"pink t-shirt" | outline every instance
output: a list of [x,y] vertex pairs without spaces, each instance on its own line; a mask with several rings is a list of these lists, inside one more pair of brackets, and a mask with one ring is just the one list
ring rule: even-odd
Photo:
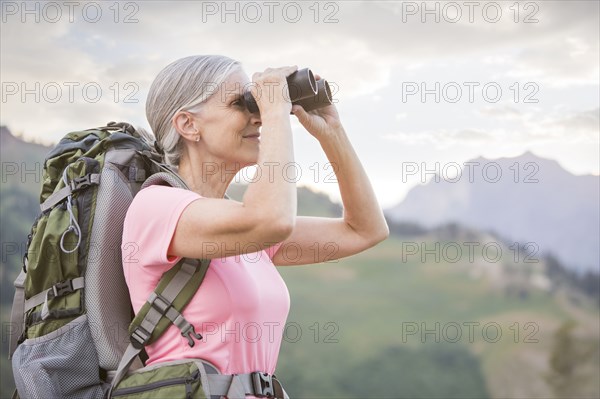
[[[212,259],[204,281],[182,314],[204,338],[191,347],[174,324],[153,344],[145,348],[149,357],[146,365],[185,358],[200,358],[212,362],[223,374],[244,373],[259,371],[274,374],[290,304],[289,294],[285,283],[272,262],[272,257],[282,243],[278,243],[266,249],[252,253]],[[180,257],[167,257],[167,251],[180,216],[185,208],[193,201],[204,198],[192,191],[164,186],[151,186],[140,191],[133,200],[125,218],[122,245],[124,270],[134,310],[137,314],[163,274],[179,261]]]

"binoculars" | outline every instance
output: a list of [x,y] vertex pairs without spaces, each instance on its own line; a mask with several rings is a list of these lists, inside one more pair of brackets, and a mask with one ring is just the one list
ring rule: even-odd
[[[316,81],[312,72],[309,68],[305,68],[296,71],[287,77],[287,85],[289,92],[289,98],[293,104],[301,105],[306,112],[316,109],[322,108],[332,104],[332,97],[330,88],[328,82],[323,79]],[[258,106],[251,92],[248,90],[243,95],[246,106],[251,113],[255,113],[259,112]]]

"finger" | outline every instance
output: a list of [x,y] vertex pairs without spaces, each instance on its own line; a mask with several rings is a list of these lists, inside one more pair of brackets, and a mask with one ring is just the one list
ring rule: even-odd
[[289,67],[282,68],[282,70],[286,77],[289,76],[298,70],[297,64],[293,66],[289,66]]
[[300,118],[304,117],[306,114],[306,112],[301,105],[294,104],[292,107],[292,110],[293,114]]

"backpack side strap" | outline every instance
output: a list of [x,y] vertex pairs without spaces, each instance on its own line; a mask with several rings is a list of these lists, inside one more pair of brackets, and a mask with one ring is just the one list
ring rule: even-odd
[[24,330],[25,299],[24,284],[26,277],[26,272],[21,271],[14,283],[15,291],[11,313],[11,329],[9,345],[9,359],[11,359],[16,349],[19,339],[22,335]]
[[107,398],[112,398],[112,392],[119,383],[125,376],[130,367],[133,362],[138,356],[142,349],[143,348],[136,348],[133,344],[129,344],[119,364],[115,374],[111,382],[111,385],[108,391]]
[[281,399],[289,399],[289,398],[282,385],[275,375],[261,372],[254,372],[250,373],[225,375],[227,374],[206,374],[208,388],[203,388],[208,392],[207,396],[226,396],[230,399],[243,399],[248,395],[252,395],[258,397],[267,397]]
[[41,314],[42,320],[44,320],[49,316],[48,304],[48,300],[68,294],[74,291],[85,287],[84,277],[78,277],[76,278],[63,281],[54,285],[48,289],[37,294],[28,299],[25,300],[24,307],[24,312],[27,312],[40,304],[44,304]]
[[43,213],[47,211],[70,196],[75,192],[93,185],[98,185],[100,182],[100,174],[96,173],[91,173],[79,178],[73,180],[66,186],[50,195],[40,206],[41,212]]

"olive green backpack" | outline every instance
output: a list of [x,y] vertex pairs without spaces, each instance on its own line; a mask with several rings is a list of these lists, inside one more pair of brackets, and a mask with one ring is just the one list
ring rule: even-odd
[[10,355],[18,396],[22,398],[212,398],[242,398],[249,394],[259,397],[288,397],[276,377],[260,371],[246,374],[222,375],[214,365],[202,359],[185,359],[143,367],[144,347],[156,341],[171,324],[178,327],[190,346],[201,344],[202,337],[181,313],[200,285],[209,266],[210,260],[183,259],[165,274],[138,314],[134,318],[123,270],[122,257],[128,254],[121,241],[125,214],[135,195],[144,187],[154,184],[188,188],[174,170],[162,163],[162,155],[129,124],[112,122],[103,127],[68,133],[45,158],[40,202],[41,212],[33,224],[23,260],[23,269],[15,283],[15,296],[11,318]]

